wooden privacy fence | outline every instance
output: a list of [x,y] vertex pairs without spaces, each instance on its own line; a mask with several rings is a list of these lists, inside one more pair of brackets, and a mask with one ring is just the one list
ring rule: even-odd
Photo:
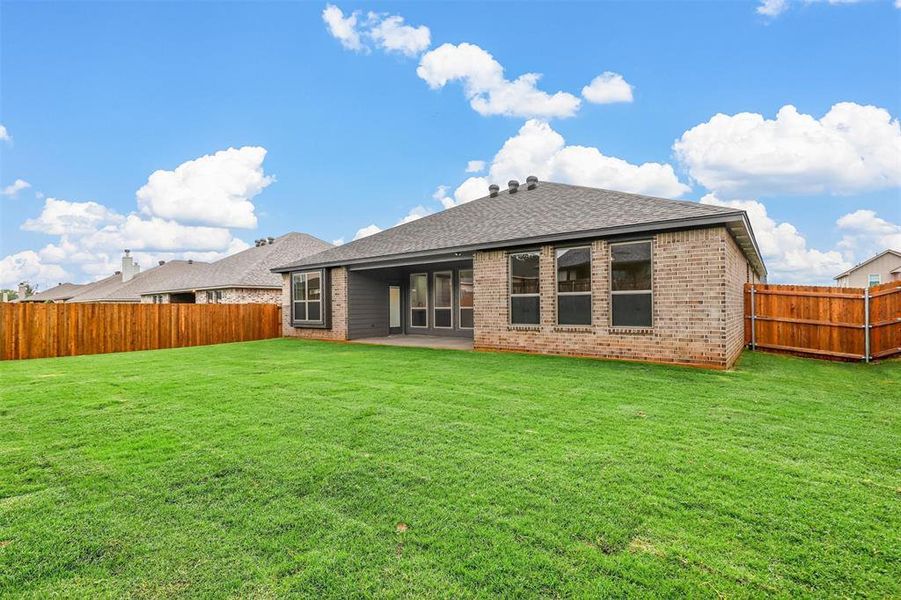
[[811,286],[752,284],[745,284],[745,342],[753,349],[758,348],[806,354],[837,359],[871,360],[901,353],[901,282],[892,282],[866,289]]
[[257,304],[60,304],[1,303],[0,308],[0,360],[53,357],[183,347],[273,338],[281,335],[280,306]]

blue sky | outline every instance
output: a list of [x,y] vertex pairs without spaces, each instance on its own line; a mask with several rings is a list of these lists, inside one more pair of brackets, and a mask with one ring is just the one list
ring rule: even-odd
[[[324,3],[238,2],[0,2],[0,139],[0,267],[0,286],[28,278],[45,288],[60,280],[85,281],[109,274],[127,243],[146,267],[163,258],[215,259],[261,237],[296,230],[338,241],[470,199],[475,190],[532,174],[572,182],[740,206],[749,211],[775,281],[820,282],[885,245],[901,245],[901,12],[892,1],[839,4],[788,1],[763,7],[758,2],[452,3],[335,3],[329,28]],[[582,89],[604,73],[612,73],[592,93]],[[468,161],[485,161],[485,171],[465,173]],[[511,83],[525,73],[541,73],[540,80]]]

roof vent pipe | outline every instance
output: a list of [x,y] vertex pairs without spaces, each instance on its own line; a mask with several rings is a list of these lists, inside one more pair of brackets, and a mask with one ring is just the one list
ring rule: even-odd
[[518,191],[519,183],[517,180],[510,180],[508,183],[508,190],[510,194],[514,194]]
[[531,175],[527,177],[526,181],[528,190],[532,190],[536,188],[538,183],[538,179],[537,176]]
[[492,184],[490,185],[489,186],[489,196],[491,197],[495,197],[498,195],[500,187],[496,184]]

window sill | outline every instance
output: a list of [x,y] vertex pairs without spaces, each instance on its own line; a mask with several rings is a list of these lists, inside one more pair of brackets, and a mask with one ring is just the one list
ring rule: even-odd
[[655,333],[653,327],[608,327],[608,333],[613,334],[625,334],[648,335]]
[[561,325],[559,324],[554,326],[553,331],[557,332],[576,333],[594,333],[594,328],[589,325]]
[[507,331],[540,331],[540,325],[507,325]]
[[314,322],[296,321],[292,321],[292,328],[315,329],[327,329],[329,328],[326,323],[320,322]]

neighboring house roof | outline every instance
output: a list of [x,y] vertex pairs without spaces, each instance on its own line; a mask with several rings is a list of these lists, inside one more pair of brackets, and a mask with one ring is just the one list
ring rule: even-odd
[[[842,278],[874,261],[879,259],[888,254],[891,254],[901,258],[901,252],[892,249],[888,249],[854,266],[842,273],[834,277],[835,280]],[[891,273],[899,272],[897,269]]]
[[29,296],[21,300],[25,302],[45,302],[64,301],[71,298],[85,287],[85,284],[61,283],[56,286]]
[[296,261],[334,246],[307,233],[291,232],[274,239],[271,243],[267,243],[247,249],[210,264],[208,268],[202,271],[186,271],[177,276],[164,281],[157,287],[145,293],[160,293],[209,289],[234,288],[265,288],[280,289],[282,285],[281,276],[271,272],[272,268],[291,261]]
[[173,260],[156,267],[138,273],[128,282],[121,282],[121,274],[116,274],[89,285],[90,289],[81,292],[72,297],[71,302],[138,302],[149,290],[156,289],[164,285],[167,280],[184,276],[187,273],[198,272],[209,268],[210,263],[193,261]]
[[487,196],[334,248],[303,260],[278,266],[274,272],[287,272],[301,268],[345,265],[458,253],[518,245],[716,224],[722,224],[728,227],[760,276],[765,276],[766,271],[745,211],[687,201],[678,201],[622,192],[541,181],[531,191],[524,184],[516,192],[500,191],[496,197]]

